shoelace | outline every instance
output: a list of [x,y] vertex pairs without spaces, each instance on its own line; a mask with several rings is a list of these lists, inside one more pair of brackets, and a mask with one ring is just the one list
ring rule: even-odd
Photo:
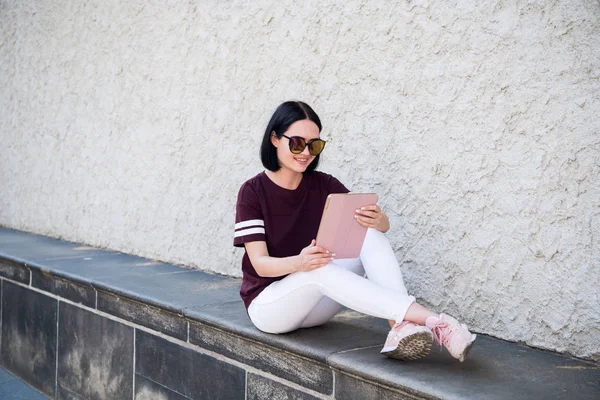
[[432,331],[432,335],[434,339],[441,348],[443,345],[447,345],[449,340],[456,328],[456,327],[450,325],[446,322],[442,322],[440,321],[433,327]]

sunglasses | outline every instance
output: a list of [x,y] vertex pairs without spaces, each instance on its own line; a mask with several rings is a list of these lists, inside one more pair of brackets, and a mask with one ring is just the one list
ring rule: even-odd
[[302,137],[296,136],[289,137],[285,135],[281,135],[289,140],[289,147],[290,151],[294,154],[301,154],[308,145],[309,149],[309,153],[314,156],[319,155],[323,150],[327,141],[320,139],[313,139],[308,142]]

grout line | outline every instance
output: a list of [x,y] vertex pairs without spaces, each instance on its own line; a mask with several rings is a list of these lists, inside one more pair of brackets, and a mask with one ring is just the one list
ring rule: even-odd
[[359,347],[345,350],[335,352],[330,354],[327,358],[328,360],[329,358],[329,357],[333,355],[342,354],[355,351],[366,349],[377,348],[382,347],[381,343],[376,345],[367,346],[363,347]]
[[60,301],[61,300],[57,299],[57,304],[56,325],[56,347],[55,374],[55,398],[59,397],[58,396],[58,371],[59,349],[59,319]]
[[4,279],[0,279],[0,295],[1,293],[0,300],[0,356],[2,353],[1,354],[2,346],[1,348],[2,343],[2,316],[3,308],[2,306],[4,294],[4,290],[3,285]]
[[332,382],[332,392],[331,396],[335,399],[336,385],[336,374],[334,370],[332,370],[333,379]]
[[62,391],[63,390],[67,392],[73,396],[72,398],[80,399],[82,397],[78,397],[80,396],[80,394],[69,388],[65,386],[66,387],[62,387]]
[[161,387],[168,391],[178,394],[180,396],[185,399],[193,400],[195,400],[182,393],[181,393],[174,389],[170,387],[166,386],[159,382],[147,376],[140,374],[140,376],[156,385]]
[[132,386],[132,400],[135,400],[135,396],[136,392],[135,387],[136,364],[136,329],[134,326],[133,331],[133,369],[132,373],[133,377]]
[[245,391],[244,396],[245,394],[244,400],[247,400],[248,392],[248,370],[245,370]]
[[190,340],[190,322],[186,317],[187,327],[187,341],[189,344]]
[[95,288],[93,288],[95,292],[95,309],[98,309],[98,290]]

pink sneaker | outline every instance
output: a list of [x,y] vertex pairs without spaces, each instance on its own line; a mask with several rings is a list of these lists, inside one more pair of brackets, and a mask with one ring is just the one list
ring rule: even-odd
[[381,353],[389,357],[404,360],[415,360],[424,357],[430,353],[433,338],[431,332],[428,328],[414,324],[408,321],[395,324],[389,333]]
[[448,351],[453,357],[459,359],[462,363],[467,355],[477,335],[470,333],[465,325],[460,323],[452,317],[441,313],[439,318],[435,317],[429,317],[426,321],[426,326],[432,330],[433,337],[440,346],[444,345]]

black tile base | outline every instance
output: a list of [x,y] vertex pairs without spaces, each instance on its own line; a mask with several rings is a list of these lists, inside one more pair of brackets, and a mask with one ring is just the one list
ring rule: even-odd
[[14,263],[8,260],[0,259],[0,276],[22,283],[28,285],[30,282],[30,271],[24,266],[22,264]]
[[247,400],[318,400],[318,398],[285,385],[262,376],[250,373],[248,373],[247,382]]
[[147,304],[120,296],[99,291],[97,309],[135,323],[152,329],[182,340],[187,340],[187,321],[180,315],[157,308]]
[[189,400],[189,397],[186,397],[147,379],[140,375],[136,374],[135,381],[135,400],[158,400],[156,399],[165,400]]
[[87,399],[68,389],[60,385],[60,382],[57,387],[57,391],[56,400],[87,400]]
[[335,378],[336,382],[335,393],[335,399],[375,399],[398,400],[410,400],[425,399],[429,397],[418,396],[414,396],[407,393],[402,393],[368,382],[340,373],[336,373]]
[[2,328],[1,363],[15,375],[44,393],[53,396],[55,391],[56,339],[57,300],[42,294],[4,280],[2,294]]
[[114,399],[131,400],[133,393],[133,328],[70,304],[61,302],[59,308],[58,381],[61,387],[83,398],[91,400]]
[[265,345],[244,338],[212,327],[190,321],[189,342],[197,345],[256,368],[313,390],[329,395],[333,390],[333,375],[331,370],[327,365],[314,361]]
[[94,289],[88,286],[80,285],[67,280],[56,277],[50,274],[44,273],[38,270],[32,270],[32,286],[72,301],[76,303],[80,303],[91,308],[95,308],[96,304],[96,293]]
[[136,329],[136,373],[157,383],[190,398],[195,400],[216,399],[245,399],[245,371],[238,367],[197,352],[190,348],[185,347]]

